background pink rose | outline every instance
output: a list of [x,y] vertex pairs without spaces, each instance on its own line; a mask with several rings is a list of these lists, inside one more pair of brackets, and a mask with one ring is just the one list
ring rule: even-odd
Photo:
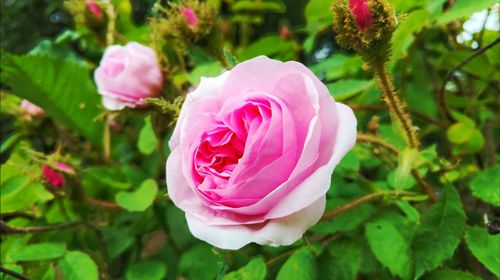
[[99,93],[103,96],[103,106],[110,110],[120,110],[126,107],[130,107],[145,106],[141,99],[155,97],[160,93],[163,85],[163,77],[157,59],[155,52],[150,48],[134,42],[132,42],[124,46],[113,45],[108,47],[105,51],[99,66],[95,71],[94,78],[98,88]]
[[325,86],[304,66],[297,62],[281,62],[261,56],[237,65],[234,69],[214,78],[204,78],[196,89],[187,96],[170,142],[171,154],[167,161],[167,180],[169,196],[178,207],[185,211],[188,224],[193,235],[218,247],[226,249],[238,249],[251,242],[273,245],[288,245],[299,239],[307,229],[318,221],[324,210],[326,193],[330,185],[331,175],[334,168],[345,154],[354,145],[356,136],[356,119],[351,109],[333,100]]
[[23,111],[24,119],[29,121],[30,119],[31,121],[32,116],[43,116],[45,113],[45,111],[40,107],[32,103],[25,99],[24,98],[21,102],[20,106]]

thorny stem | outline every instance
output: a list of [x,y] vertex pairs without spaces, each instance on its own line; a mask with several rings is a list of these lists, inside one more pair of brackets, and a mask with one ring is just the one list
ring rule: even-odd
[[399,98],[391,80],[383,63],[376,63],[374,67],[376,75],[378,78],[381,89],[382,89],[383,99],[387,106],[392,117],[398,121],[401,125],[405,133],[405,140],[410,148],[417,148],[420,144],[417,135],[416,130],[412,123],[411,119],[408,114],[405,110],[405,105]]
[[38,233],[51,231],[58,230],[75,227],[81,225],[85,224],[84,223],[83,221],[72,221],[58,224],[42,226],[34,227],[29,227],[21,228],[13,227],[8,225],[2,220],[0,220],[0,227],[1,231],[0,232],[3,234],[21,234]]
[[[391,153],[395,155],[399,155],[398,149],[383,139],[379,137],[372,135],[362,133],[358,133],[357,137],[357,141],[381,147],[385,149]],[[430,184],[422,178],[415,168],[410,172],[422,189],[429,197],[433,202],[437,201],[437,198]]]
[[384,196],[388,194],[388,192],[376,192],[365,196],[363,196],[353,201],[338,207],[330,210],[324,213],[321,219],[322,220],[328,220],[344,213],[351,209],[356,207],[362,204],[376,199],[382,196]]

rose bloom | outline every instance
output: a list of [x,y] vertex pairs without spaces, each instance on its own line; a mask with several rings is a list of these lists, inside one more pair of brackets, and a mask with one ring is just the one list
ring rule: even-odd
[[239,64],[233,69],[215,78],[202,78],[200,85],[187,96],[169,144],[171,153],[167,161],[166,174],[169,195],[175,205],[185,211],[189,228],[193,235],[215,246],[225,249],[238,249],[251,242],[276,246],[291,244],[300,238],[306,230],[317,222],[323,214],[325,206],[325,195],[330,186],[331,175],[335,167],[356,142],[356,120],[351,108],[334,101],[327,89],[306,67],[297,62],[281,62],[261,56]]
[[95,71],[94,78],[99,92],[103,97],[103,106],[110,110],[120,110],[126,107],[142,107],[146,105],[142,99],[154,97],[160,94],[163,84],[163,77],[157,59],[155,52],[150,48],[132,41],[125,46],[114,45],[107,47],[99,66]]

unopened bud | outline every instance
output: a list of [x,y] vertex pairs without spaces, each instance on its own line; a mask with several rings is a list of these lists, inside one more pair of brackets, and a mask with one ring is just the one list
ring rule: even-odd
[[350,0],[349,3],[349,8],[355,19],[357,25],[361,32],[363,32],[372,25],[372,21],[373,21],[372,17],[371,12],[367,4],[367,0]]
[[181,7],[180,10],[181,13],[184,17],[188,26],[194,28],[198,26],[199,20],[195,13],[191,8],[187,7]]

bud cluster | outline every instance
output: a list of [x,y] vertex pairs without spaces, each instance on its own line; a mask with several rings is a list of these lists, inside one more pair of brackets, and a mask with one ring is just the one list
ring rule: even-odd
[[385,0],[334,0],[331,7],[333,14],[333,28],[336,34],[336,41],[341,47],[354,50],[359,54],[368,62],[373,62],[382,63],[386,61],[389,55],[390,41],[396,26],[397,22],[394,11],[389,3]]

